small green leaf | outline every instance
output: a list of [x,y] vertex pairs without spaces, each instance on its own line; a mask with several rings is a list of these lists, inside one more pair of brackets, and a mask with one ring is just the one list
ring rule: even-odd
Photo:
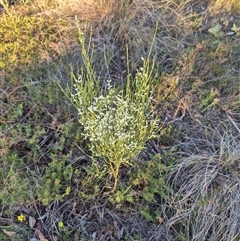
[[223,25],[228,26],[229,24],[229,20],[227,19],[223,19]]
[[72,187],[67,187],[65,191],[65,194],[68,196],[70,194],[71,188]]
[[228,7],[227,5],[227,11],[230,12],[232,8],[231,3]]
[[208,32],[212,33],[213,35],[217,37],[218,35],[219,37],[219,33],[222,28],[222,25],[218,24],[214,27],[209,29],[208,28]]
[[146,206],[140,211],[141,214],[146,220],[150,221],[154,221],[154,220],[149,211],[149,207],[147,206]]
[[234,23],[232,28],[230,29],[236,33],[239,32],[240,28]]

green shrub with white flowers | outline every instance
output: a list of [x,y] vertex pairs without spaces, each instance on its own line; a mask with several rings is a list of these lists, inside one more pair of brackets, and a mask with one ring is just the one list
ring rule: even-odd
[[152,101],[154,86],[153,66],[151,67],[149,61],[143,59],[143,66],[136,74],[134,78],[129,75],[124,86],[116,87],[110,80],[105,82],[105,88],[100,82],[94,73],[90,60],[84,47],[84,37],[80,34],[80,41],[82,48],[82,53],[85,66],[85,72],[83,71],[81,75],[73,75],[73,88],[70,94],[70,99],[77,109],[79,116],[79,121],[84,128],[84,137],[90,141],[89,147],[93,158],[100,158],[104,160],[108,166],[114,178],[113,190],[116,190],[119,174],[119,170],[122,165],[132,165],[135,159],[144,148],[147,141],[154,136],[157,125],[156,117],[154,120],[153,114]]

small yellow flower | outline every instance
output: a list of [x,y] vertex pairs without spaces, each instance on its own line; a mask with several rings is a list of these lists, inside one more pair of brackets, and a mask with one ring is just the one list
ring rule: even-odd
[[58,222],[58,227],[61,228],[64,226],[63,222],[61,221]]
[[17,218],[19,222],[23,222],[26,221],[26,217],[22,214],[20,214],[20,216],[19,214]]

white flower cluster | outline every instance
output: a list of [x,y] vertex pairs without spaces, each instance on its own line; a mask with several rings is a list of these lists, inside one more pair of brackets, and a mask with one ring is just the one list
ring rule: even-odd
[[[144,103],[142,104],[133,102],[120,91],[111,87],[109,81],[106,96],[101,95],[93,98],[92,104],[88,106],[87,113],[82,113],[85,111],[79,106],[80,123],[84,126],[85,133],[85,137],[90,139],[91,144],[91,148],[95,155],[109,159],[121,158],[119,159],[129,159],[135,156],[143,149],[148,130],[148,125]],[[77,99],[81,98],[81,93],[76,92]],[[85,100],[79,100],[80,104]]]

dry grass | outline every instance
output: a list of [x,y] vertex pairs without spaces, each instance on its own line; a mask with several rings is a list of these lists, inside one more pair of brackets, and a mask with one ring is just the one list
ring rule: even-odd
[[[92,30],[94,46],[93,62],[98,62],[96,67],[102,79],[111,78],[118,82],[122,83],[127,73],[127,60],[130,64],[130,67],[133,72],[141,66],[141,57],[149,57],[154,60],[158,68],[170,73],[176,67],[178,58],[182,53],[186,39],[185,31],[189,29],[188,20],[183,17],[181,13],[184,9],[184,5],[177,5],[173,2],[169,1],[165,2],[144,0],[145,1],[135,0],[133,1],[124,1],[118,4],[116,10],[102,18],[101,21],[93,22]],[[129,52],[128,61],[126,58],[127,47]]]
[[[240,137],[239,126],[232,120],[230,123],[222,123],[216,127],[209,140],[202,140],[202,144],[206,147],[205,151],[196,149],[196,153],[190,154],[182,159],[174,169],[170,179],[170,182],[174,190],[174,196],[172,204],[176,211],[173,217],[168,220],[168,225],[177,231],[180,223],[184,228],[180,231],[186,236],[187,240],[237,240],[240,230],[240,218],[238,212],[240,205],[239,199],[240,191],[239,187],[240,183],[239,175],[240,147],[239,143]],[[200,144],[198,139],[196,143]]]
[[99,0],[101,1],[93,0],[83,0],[79,1],[73,0],[68,1],[60,0],[49,1],[47,0],[42,0],[40,1],[33,1],[27,5],[29,5],[26,9],[26,5],[19,6],[17,6],[18,10],[19,11],[27,13],[36,13],[40,15],[54,16],[58,16],[64,18],[73,18],[77,17],[81,20],[86,21],[95,21],[100,19],[107,15],[112,13],[116,7],[116,1],[112,0]]

